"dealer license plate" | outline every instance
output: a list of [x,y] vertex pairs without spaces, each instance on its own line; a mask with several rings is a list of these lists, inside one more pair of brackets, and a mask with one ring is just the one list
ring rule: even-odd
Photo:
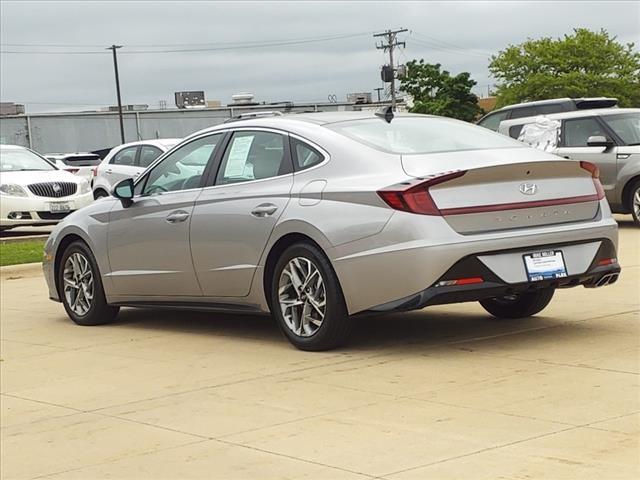
[[552,279],[562,278],[567,276],[566,266],[561,251],[544,251],[523,255],[526,271],[528,276],[528,280],[532,282],[537,281]]
[[70,203],[68,202],[58,202],[54,203],[50,203],[49,208],[51,213],[69,212],[71,209]]

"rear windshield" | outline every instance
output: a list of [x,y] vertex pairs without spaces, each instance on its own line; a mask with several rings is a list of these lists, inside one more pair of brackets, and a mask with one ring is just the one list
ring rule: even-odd
[[524,148],[523,144],[508,137],[478,126],[442,117],[397,117],[390,123],[378,118],[340,122],[328,125],[327,127],[359,142],[390,153],[401,154],[421,154],[441,152],[506,148]]
[[66,157],[62,159],[63,163],[70,166],[98,166],[101,162],[101,158],[97,155],[76,155],[74,156]]

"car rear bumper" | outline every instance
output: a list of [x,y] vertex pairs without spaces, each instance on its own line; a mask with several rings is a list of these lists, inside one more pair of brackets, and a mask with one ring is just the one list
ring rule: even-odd
[[[507,283],[485,264],[481,259],[487,256],[500,256],[512,253],[520,255],[522,251],[489,252],[485,254],[476,254],[465,257],[455,264],[431,286],[420,292],[410,296],[370,308],[369,311],[376,312],[403,311],[419,309],[432,305],[477,301],[489,298],[506,296],[549,288],[569,288],[581,285],[588,288],[597,288],[615,283],[620,275],[621,269],[617,261],[614,244],[609,239],[601,239],[596,254],[585,273],[569,275],[565,277],[532,282],[528,281],[512,283]],[[556,244],[537,247],[541,250],[566,250],[572,246],[587,245],[594,243],[590,241],[573,244]],[[482,279],[482,282],[460,285],[447,285],[458,279]],[[608,264],[608,260],[616,260]]]
[[549,245],[559,246],[565,256],[568,277],[572,279],[585,277],[601,244],[606,241],[616,249],[618,235],[616,222],[608,212],[608,207],[603,206],[600,215],[592,221],[469,235],[458,234],[440,217],[429,217],[401,212],[396,212],[380,234],[332,248],[328,253],[340,282],[349,313],[354,314],[388,304],[399,303],[420,294],[432,286],[460,261],[470,256],[481,256],[484,263],[499,280],[500,284],[513,285],[528,283],[522,255],[547,250]]

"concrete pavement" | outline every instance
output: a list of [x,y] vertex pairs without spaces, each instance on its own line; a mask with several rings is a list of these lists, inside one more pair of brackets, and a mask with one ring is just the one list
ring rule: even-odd
[[268,317],[123,309],[118,322],[104,327],[77,327],[67,318],[62,307],[47,300],[43,277],[34,268],[3,270],[1,284],[1,478],[232,479],[236,478],[339,479],[365,478],[408,479],[585,478],[640,479],[640,231],[623,222],[619,256],[624,272],[616,285],[594,290],[579,288],[558,292],[550,307],[536,318],[514,321],[493,320],[476,304],[433,307],[421,311],[359,320],[352,343],[342,350],[324,353],[301,352],[291,348]]

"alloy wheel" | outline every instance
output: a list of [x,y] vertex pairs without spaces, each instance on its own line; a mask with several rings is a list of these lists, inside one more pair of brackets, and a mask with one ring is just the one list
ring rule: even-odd
[[74,252],[67,259],[64,266],[63,277],[64,286],[63,288],[66,301],[70,309],[76,314],[80,316],[86,315],[90,309],[93,300],[94,290],[94,284],[93,273],[89,261],[82,253]]
[[635,217],[639,219],[640,219],[640,188],[637,188],[634,193],[633,195],[632,204],[633,210],[635,213]]
[[306,257],[296,257],[289,261],[280,275],[278,295],[281,311],[286,325],[294,334],[303,337],[309,337],[315,334],[322,325],[326,310],[326,292],[322,275],[316,265]]

